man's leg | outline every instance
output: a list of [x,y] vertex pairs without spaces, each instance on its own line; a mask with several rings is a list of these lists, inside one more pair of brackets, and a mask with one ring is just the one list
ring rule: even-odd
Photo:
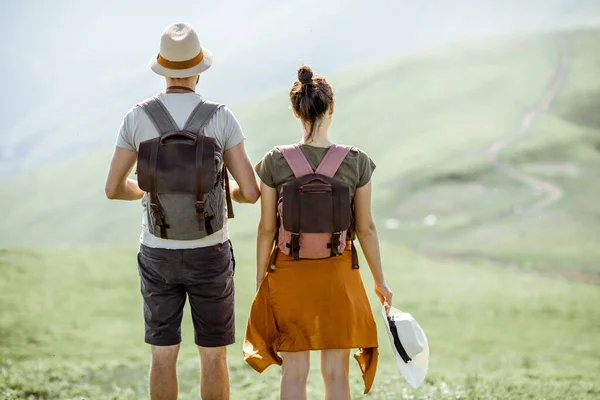
[[181,269],[181,257],[176,250],[153,249],[142,246],[138,258],[138,263],[141,282],[141,291],[144,302],[145,336],[145,341],[152,346],[152,359],[149,384],[150,388],[150,399],[155,400],[176,400],[178,394],[176,368],[177,357],[181,340],[181,323],[186,297],[185,286],[173,282],[172,275]]
[[226,347],[204,347],[198,346],[201,362],[201,396],[202,400],[228,400],[230,388],[228,368],[226,358]]
[[199,349],[201,361],[201,394],[203,400],[214,400],[229,399],[229,376],[227,367],[225,346],[233,344],[235,340],[234,295],[234,284],[231,248],[229,242],[220,245],[197,249],[185,250],[184,257],[186,285],[195,333],[195,342]]
[[150,378],[149,382],[150,390],[150,396],[151,400],[176,400],[178,395],[178,385],[176,365],[180,345],[175,345],[171,346],[152,346],[152,361],[150,369]]

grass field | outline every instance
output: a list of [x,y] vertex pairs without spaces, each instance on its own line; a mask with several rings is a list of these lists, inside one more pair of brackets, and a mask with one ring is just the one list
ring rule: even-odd
[[[598,268],[598,231],[594,222],[600,210],[595,199],[600,192],[597,176],[600,159],[597,149],[600,133],[598,83],[600,35],[596,29],[566,34],[569,44],[571,65],[565,86],[548,113],[536,122],[528,135],[502,153],[502,159],[520,169],[556,182],[566,189],[566,197],[541,215],[533,214],[525,217],[510,212],[538,200],[530,188],[493,170],[483,157],[483,149],[511,131],[527,109],[537,103],[554,73],[558,59],[556,41],[558,34],[543,34],[482,40],[418,54],[408,58],[355,68],[331,77],[337,98],[333,140],[355,144],[369,153],[379,166],[374,177],[376,216],[381,223],[392,216],[400,222],[398,228],[390,234],[397,240],[414,245],[427,242],[435,248],[462,254],[492,255],[496,258],[519,263],[525,259],[540,267],[592,271]],[[104,198],[103,186],[111,148],[82,155],[41,171],[35,171],[2,183],[0,208],[9,210],[0,229],[0,246],[136,245],[140,216],[140,204],[111,202]],[[296,140],[299,135],[298,124],[290,115],[286,93],[277,92],[235,109],[248,137],[247,147],[254,162],[272,146]],[[429,214],[438,217],[435,226],[427,226],[422,222]],[[486,237],[486,245],[472,239]]]
[[[384,263],[389,283],[395,294],[395,305],[412,313],[426,330],[431,346],[430,372],[425,385],[417,391],[409,389],[397,372],[387,340],[380,325],[381,359],[371,399],[600,399],[600,286],[545,277],[522,269],[526,267],[600,274],[598,240],[600,141],[600,52],[600,30],[567,33],[571,62],[567,82],[548,113],[538,120],[527,135],[501,153],[503,162],[562,186],[566,197],[546,209],[533,213],[515,213],[516,207],[524,207],[540,199],[531,189],[497,172],[484,160],[483,151],[493,142],[511,131],[523,114],[539,100],[555,70],[557,60],[556,33],[492,39],[462,44],[376,65],[362,66],[331,77],[337,97],[333,139],[360,146],[376,160],[375,212],[381,233]],[[103,184],[111,149],[102,150],[2,183],[0,207],[9,211],[0,227],[0,349],[0,399],[145,399],[149,350],[143,342],[142,306],[134,255],[142,209],[138,203],[110,202],[103,198]],[[231,227],[236,256],[237,343],[229,349],[233,399],[278,399],[279,370],[274,366],[259,376],[241,360],[241,340],[254,289],[254,239],[258,207],[238,206]],[[290,116],[285,93],[275,93],[235,109],[249,139],[247,145],[253,161],[272,146],[298,139],[298,123]],[[179,364],[181,399],[198,399],[198,358],[193,343],[190,317],[186,313],[183,348]],[[323,389],[315,362],[309,380],[309,399],[322,398]],[[352,397],[361,398],[362,384],[357,367],[351,364]],[[450,255],[443,261],[429,258],[412,249],[422,246]],[[380,313],[366,266],[362,270],[376,317]],[[521,268],[499,268],[484,258],[515,264]],[[393,217],[399,222],[395,229],[384,229],[384,222]],[[423,223],[428,215],[436,215],[435,225]]]
[[[382,399],[415,398],[444,399],[465,398],[469,399],[500,398],[592,399],[600,396],[598,377],[600,370],[600,308],[600,291],[596,287],[527,275],[482,264],[440,264],[384,242],[383,252],[390,283],[396,292],[396,304],[410,311],[426,330],[431,346],[430,374],[425,385],[415,392],[402,383],[380,325],[381,360],[371,398]],[[5,311],[0,318],[0,392],[5,391],[4,399],[142,399],[146,390],[148,350],[143,343],[142,310],[133,250],[89,250],[45,252],[21,250],[1,253],[0,301]],[[277,399],[278,367],[272,367],[260,376],[244,364],[241,357],[243,330],[253,292],[253,253],[250,244],[236,238],[235,232],[233,237],[239,262],[236,274],[237,318],[237,343],[229,349],[229,359],[232,375],[232,399]],[[182,399],[198,399],[198,364],[189,317],[186,310],[183,351],[179,366]],[[322,385],[315,368],[309,378],[311,399],[322,397]],[[360,397],[362,385],[358,369],[352,363],[351,374],[353,396]],[[364,267],[365,284],[370,288],[373,284]],[[375,307],[376,299],[371,295],[371,302]]]

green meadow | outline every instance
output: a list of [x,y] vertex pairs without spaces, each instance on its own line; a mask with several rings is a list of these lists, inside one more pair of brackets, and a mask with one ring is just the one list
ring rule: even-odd
[[[600,255],[598,227],[600,182],[600,29],[491,38],[457,44],[375,64],[362,65],[330,76],[337,97],[332,140],[356,145],[367,151],[378,165],[374,178],[374,203],[387,279],[394,293],[394,305],[413,314],[428,334],[431,355],[428,379],[420,389],[412,390],[399,375],[383,328],[378,302],[371,290],[373,283],[363,260],[362,271],[379,328],[381,357],[370,399],[600,399]],[[135,255],[141,217],[140,203],[110,202],[104,198],[103,185],[112,149],[102,149],[2,182],[0,208],[6,211],[0,231],[0,399],[146,399],[149,349],[143,342],[143,315]],[[254,292],[254,238],[258,217],[258,206],[237,205],[230,226],[236,257],[236,309],[237,343],[228,349],[233,399],[278,399],[279,367],[272,367],[260,376],[243,362],[241,348],[245,324]],[[503,174],[485,161],[484,150],[514,130],[525,113],[539,102],[557,70],[560,37],[567,38],[569,65],[563,87],[548,109],[517,142],[512,143],[500,154],[500,162],[560,187],[564,197],[543,209],[529,210],[545,195]],[[244,104],[231,106],[244,127],[251,159],[256,162],[270,147],[299,139],[300,129],[290,112],[285,89]],[[198,399],[199,365],[188,308],[184,322],[179,368],[181,399]],[[324,398],[316,354],[309,379],[309,399]],[[351,359],[352,398],[362,398],[362,379]]]

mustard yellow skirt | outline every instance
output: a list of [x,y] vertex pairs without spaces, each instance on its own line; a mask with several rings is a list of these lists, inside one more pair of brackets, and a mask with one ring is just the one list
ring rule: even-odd
[[365,289],[358,269],[352,269],[352,258],[351,251],[348,247],[341,256],[324,259],[294,261],[292,257],[279,252],[276,257],[274,272],[268,272],[254,299],[246,329],[243,351],[245,361],[260,373],[273,364],[282,365],[282,360],[276,353],[331,349],[359,349],[354,356],[361,370],[365,386],[365,394],[369,392],[375,376],[378,357],[378,347],[376,326]]

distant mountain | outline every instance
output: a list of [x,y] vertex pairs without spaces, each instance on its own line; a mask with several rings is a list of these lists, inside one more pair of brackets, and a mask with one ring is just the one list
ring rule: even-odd
[[[337,95],[332,140],[359,146],[375,160],[377,167],[374,178],[376,196],[374,200],[377,219],[395,215],[402,220],[403,240],[413,240],[435,228],[423,228],[422,219],[431,213],[444,216],[435,227],[462,223],[483,214],[535,197],[529,190],[505,177],[497,177],[483,156],[482,150],[511,131],[527,109],[538,102],[555,72],[557,61],[556,33],[471,41],[384,63],[374,63],[329,76]],[[139,231],[141,208],[138,202],[118,202],[106,200],[103,189],[112,147],[106,147],[6,180],[0,188],[0,209],[6,211],[0,230],[0,245],[134,245]],[[600,129],[594,111],[598,106],[597,89],[598,54],[595,50],[600,42],[600,30],[569,34],[574,63],[568,89],[557,104],[558,109],[537,124],[547,130],[532,136],[525,149],[507,150],[502,157],[515,158],[534,166],[542,159],[549,171],[560,170],[559,166],[568,163],[587,173],[569,181],[570,188],[558,211],[567,215],[575,211],[581,216],[560,224],[565,227],[573,221],[594,220],[597,206],[593,196],[582,206],[586,193],[600,192],[599,181],[593,177],[600,166],[600,158],[594,148]],[[292,142],[300,137],[300,126],[289,110],[287,91],[278,91],[235,108],[248,138],[246,145],[253,163],[274,145]],[[255,232],[257,206],[236,206],[237,219],[231,224],[235,234],[252,236]],[[476,200],[483,192],[486,202]],[[88,116],[92,128],[94,117]]]
[[515,32],[560,29],[600,23],[600,2],[593,0],[532,0],[528,1],[470,0],[375,1],[312,0],[274,3],[265,0],[212,2],[207,9],[190,0],[166,7],[164,2],[156,0],[143,2],[97,1],[42,3],[27,0],[0,4],[0,34],[8,39],[0,50],[4,62],[0,65],[8,98],[0,109],[3,125],[0,148],[0,178],[11,176],[81,154],[88,150],[113,144],[122,117],[131,105],[162,88],[162,82],[146,68],[150,57],[156,52],[160,31],[169,23],[184,20],[195,25],[205,46],[215,53],[215,65],[201,80],[200,91],[208,97],[234,106],[260,95],[289,86],[294,79],[295,69],[302,62],[310,63],[319,73],[326,74],[421,49],[467,38]]

